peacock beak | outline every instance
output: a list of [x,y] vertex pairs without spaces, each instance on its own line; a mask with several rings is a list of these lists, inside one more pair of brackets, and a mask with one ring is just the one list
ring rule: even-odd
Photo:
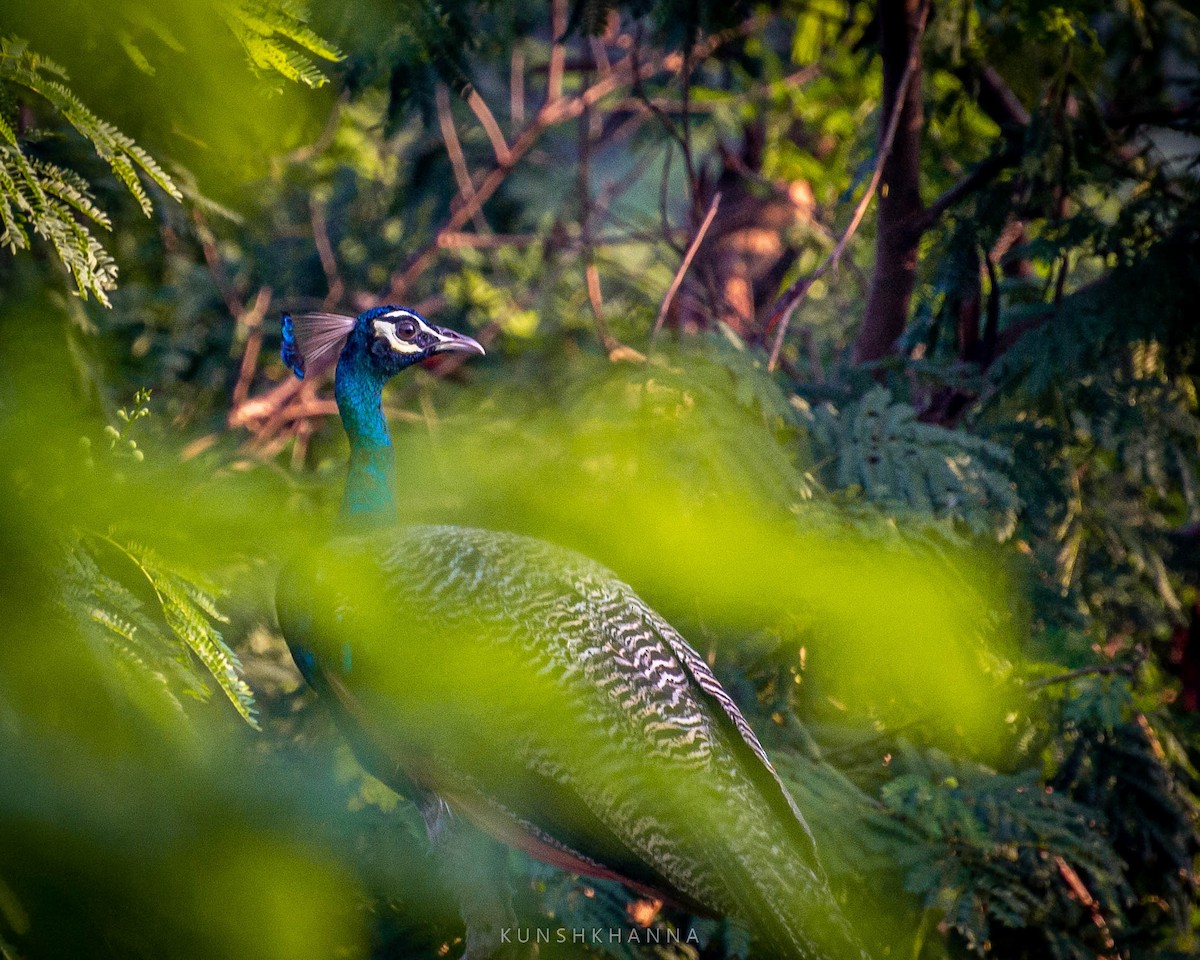
[[486,354],[483,346],[471,337],[446,328],[436,327],[430,327],[440,339],[432,346],[430,353],[437,354],[451,352],[471,353],[481,355]]

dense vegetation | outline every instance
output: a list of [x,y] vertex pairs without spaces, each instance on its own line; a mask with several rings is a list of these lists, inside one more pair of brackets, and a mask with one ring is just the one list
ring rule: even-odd
[[[8,0],[0,13],[0,523],[0,956],[435,957],[459,951],[452,873],[431,862],[417,812],[361,771],[292,666],[274,620],[271,589],[281,561],[331,522],[346,452],[327,383],[291,378],[277,358],[279,310],[405,303],[486,343],[489,359],[412,371],[386,396],[398,439],[404,514],[534,533],[602,559],[680,627],[737,697],[811,820],[833,883],[874,956],[1170,958],[1200,949],[1196,868],[1200,737],[1200,353],[1200,20],[1186,3],[1163,0],[784,2],[325,3],[310,13],[294,0],[36,3]],[[708,957],[744,953],[739,932],[512,855],[510,867],[522,922],[545,929],[695,929]],[[649,947],[625,941],[541,946],[541,955],[683,956],[695,944]]]

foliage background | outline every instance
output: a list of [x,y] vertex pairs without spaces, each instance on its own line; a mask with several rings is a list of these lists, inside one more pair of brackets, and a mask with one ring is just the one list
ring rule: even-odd
[[[1167,2],[774,3],[435,3],[344,0],[307,11],[293,0],[136,3],[8,0],[0,17],[0,445],[4,568],[0,583],[0,951],[5,956],[439,956],[459,949],[452,877],[429,858],[416,811],[360,771],[292,666],[271,612],[274,572],[336,509],[346,451],[327,384],[290,380],[277,358],[279,310],[405,302],[487,343],[487,360],[412,371],[389,390],[405,515],[535,533],[608,563],[683,630],[742,704],[810,818],[838,893],[875,956],[1176,957],[1197,951],[1195,767],[1200,686],[1197,359],[1200,22],[1187,4]],[[695,928],[709,957],[744,953],[737,930],[631,900],[622,890],[560,874],[513,854],[510,878],[528,926]],[[637,957],[663,951],[613,943],[588,951]],[[696,248],[676,294],[664,299],[690,247]]]

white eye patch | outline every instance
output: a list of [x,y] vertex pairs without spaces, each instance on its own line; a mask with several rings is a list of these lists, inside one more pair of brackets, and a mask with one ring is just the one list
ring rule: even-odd
[[[418,343],[402,340],[396,335],[394,324],[385,320],[375,319],[372,325],[377,336],[382,336],[395,352],[406,355],[421,353],[427,348]],[[442,339],[420,317],[407,311],[396,311],[385,315],[389,317],[404,318],[411,320],[423,332],[436,339]],[[428,338],[417,337],[428,343]]]
[[390,319],[407,319],[413,322],[417,326],[419,331],[429,334],[440,339],[440,336],[434,328],[430,327],[424,319],[419,315],[409,310],[401,308],[384,314],[384,316]]

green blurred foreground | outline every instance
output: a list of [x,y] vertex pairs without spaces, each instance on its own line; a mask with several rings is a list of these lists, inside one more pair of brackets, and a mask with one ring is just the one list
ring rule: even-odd
[[[87,950],[93,939],[156,956],[191,942],[196,955],[360,956],[369,938],[366,892],[377,884],[414,923],[446,911],[445,900],[425,901],[431,882],[412,814],[395,812],[395,800],[352,773],[321,712],[296,690],[299,680],[276,638],[269,643],[269,683],[284,692],[259,699],[261,733],[228,724],[221,704],[177,709],[171,663],[148,663],[134,619],[127,638],[114,637],[103,592],[128,591],[151,622],[168,606],[136,545],[155,542],[151,563],[200,571],[227,584],[233,624],[215,623],[226,636],[269,628],[273,579],[281,561],[327,530],[337,488],[289,492],[282,478],[171,462],[150,444],[145,459],[130,457],[80,417],[58,378],[37,375],[57,361],[44,337],[20,331],[25,361],[5,393],[19,415],[6,419],[3,442],[10,483],[4,522],[10,572],[4,580],[8,630],[3,656],[6,785],[3,794],[5,917],[17,936],[46,929],[54,939],[32,938],[35,956]],[[707,369],[699,354],[634,369],[590,365],[573,394],[488,416],[504,389],[489,389],[484,410],[445,414],[434,431],[410,429],[399,438],[401,508],[414,521],[449,521],[531,533],[588,550],[632,583],[724,663],[778,672],[780,707],[800,698],[857,726],[909,726],[919,740],[984,757],[1001,755],[1017,733],[1006,711],[999,664],[1009,641],[995,568],[962,550],[938,551],[904,544],[884,527],[802,499],[794,513],[765,490],[803,490],[803,480],[770,443],[752,461],[723,442],[728,431],[753,428],[757,414],[715,388],[688,389],[684,365]],[[427,695],[429,734],[466,744],[511,715],[560,728],[571,719],[554,713],[532,720],[528,702],[504,709],[506,690],[485,686],[469,655],[473,638],[447,634],[423,662],[429,689],[465,684],[490,722],[439,731],[436,695]],[[52,578],[68,549],[86,550],[115,582],[84,593],[75,571]],[[385,823],[367,828],[346,803],[354,798],[389,810]],[[856,832],[852,812],[834,808],[822,828]],[[402,611],[378,611],[383,623],[403,623]],[[83,548],[69,546],[72,531],[84,534]],[[373,831],[393,834],[379,850]]]

